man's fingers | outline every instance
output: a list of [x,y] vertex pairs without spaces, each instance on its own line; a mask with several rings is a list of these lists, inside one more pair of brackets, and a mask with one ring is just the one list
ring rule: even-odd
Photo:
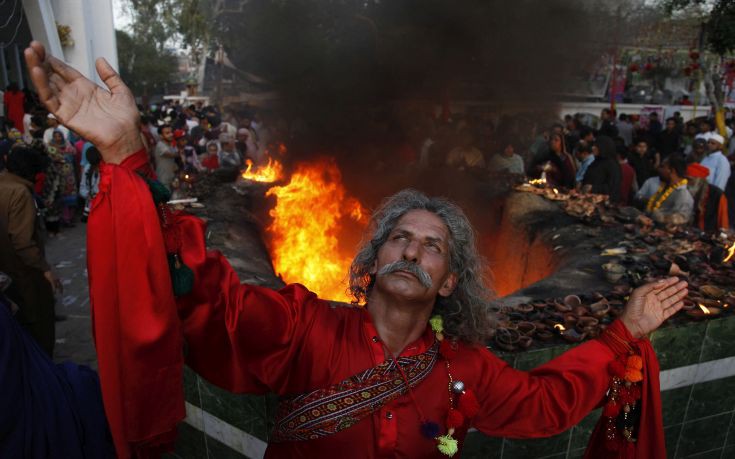
[[44,61],[46,57],[45,48],[41,42],[35,40],[30,42],[30,47],[36,54],[40,60],[40,63]]
[[656,282],[649,283],[637,288],[633,293],[636,293],[640,295],[646,295],[652,292],[657,292],[668,287],[678,281],[678,278],[674,277],[670,277],[668,278],[662,279]]
[[683,300],[688,294],[688,290],[682,290],[667,298],[661,302],[662,308],[667,309],[680,302],[683,304]]
[[85,78],[82,74],[72,67],[68,65],[59,59],[53,56],[49,56],[47,61],[51,67],[51,69],[61,77],[67,82],[71,82],[80,78]]
[[683,301],[680,301],[675,303],[670,307],[668,308],[663,311],[663,316],[664,320],[666,320],[672,316],[680,310],[681,310],[684,305]]
[[30,67],[30,75],[34,85],[38,93],[40,101],[43,103],[50,112],[55,113],[59,110],[60,104],[57,93],[51,88],[47,73],[39,66]]
[[128,92],[129,90],[119,75],[104,58],[98,58],[95,63],[98,74],[112,94],[118,94],[124,91]]
[[688,284],[684,281],[680,281],[675,284],[668,287],[656,293],[657,298],[661,301],[665,300],[668,298],[678,294],[681,292],[686,292]]

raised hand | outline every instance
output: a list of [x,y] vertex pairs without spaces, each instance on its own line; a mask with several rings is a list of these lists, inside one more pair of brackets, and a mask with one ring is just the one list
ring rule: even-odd
[[25,51],[25,58],[31,78],[38,92],[40,99],[51,113],[64,125],[73,130],[94,144],[100,152],[105,162],[118,164],[128,156],[144,147],[140,137],[139,122],[139,113],[132,93],[107,61],[101,58],[96,60],[96,70],[109,91],[89,80],[76,70],[55,57],[46,54],[44,46],[34,40]]
[[655,283],[646,284],[633,291],[621,317],[622,321],[635,338],[640,338],[650,333],[656,329],[667,319],[680,310],[683,306],[683,300],[688,295],[687,282],[671,277]]

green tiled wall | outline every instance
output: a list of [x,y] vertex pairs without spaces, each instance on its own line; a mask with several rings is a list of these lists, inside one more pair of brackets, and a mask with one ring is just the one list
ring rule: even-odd
[[[669,458],[735,458],[735,376],[664,391],[662,395],[663,415],[668,454]],[[658,331],[651,338],[657,353],[662,371],[735,356],[735,317],[664,328]],[[468,435],[464,449],[463,458],[529,459],[534,458],[581,458],[592,430],[599,417],[599,409],[568,431],[551,438],[535,440],[518,440],[491,438],[477,432]],[[188,369],[185,373],[185,391],[188,402],[199,407],[226,422],[265,441],[276,405],[275,397],[234,395],[208,384]],[[183,423],[175,457],[186,458],[219,458],[244,457],[211,437]],[[534,368],[567,350],[571,346],[558,346],[516,354],[500,354],[510,365],[522,370]]]

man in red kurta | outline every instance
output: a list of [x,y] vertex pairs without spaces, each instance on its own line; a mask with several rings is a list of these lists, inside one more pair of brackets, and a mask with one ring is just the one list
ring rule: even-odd
[[[522,438],[549,436],[572,427],[595,407],[605,402],[604,417],[592,438],[589,457],[665,457],[658,392],[658,367],[650,345],[644,336],[681,308],[687,284],[670,278],[635,290],[624,313],[600,339],[586,343],[530,372],[518,372],[490,353],[482,343],[487,336],[487,290],[482,284],[473,231],[462,211],[450,203],[408,190],[391,197],[373,216],[373,238],[358,252],[350,271],[350,289],[357,300],[366,300],[366,307],[345,307],[322,300],[299,284],[278,291],[242,284],[222,254],[205,250],[203,223],[194,217],[170,213],[157,189],[137,129],[137,110],[131,93],[104,59],[96,65],[109,93],[45,52],[35,41],[26,52],[29,69],[44,104],[62,121],[98,146],[106,161],[88,227],[90,285],[101,380],[106,411],[120,457],[153,455],[171,445],[176,423],[184,417],[180,372],[184,361],[206,379],[235,393],[278,393],[282,400],[266,457],[330,457],[338,451],[342,457],[440,457],[456,453],[471,426],[489,435]],[[193,270],[193,287],[182,288],[181,274]],[[635,411],[642,417],[641,428],[628,418]]]

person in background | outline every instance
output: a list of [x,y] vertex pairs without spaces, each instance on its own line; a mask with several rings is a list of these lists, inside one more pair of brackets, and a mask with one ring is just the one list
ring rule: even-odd
[[525,174],[523,159],[519,155],[515,153],[514,146],[512,142],[507,142],[501,154],[496,154],[490,159],[488,167],[490,171],[499,172],[506,172],[512,174],[521,175]]
[[485,168],[485,160],[481,151],[474,146],[474,140],[470,131],[466,129],[459,133],[459,145],[450,151],[445,164],[451,167],[455,167],[460,169],[469,168]]
[[629,163],[635,171],[637,180],[639,187],[642,187],[644,182],[649,178],[657,175],[656,171],[659,165],[660,157],[655,153],[650,151],[648,142],[644,139],[639,139],[632,154],[628,158]]
[[237,150],[235,140],[227,133],[221,133],[219,136],[220,145],[219,158],[219,165],[223,168],[238,168],[242,166],[242,157]]
[[613,139],[605,136],[600,136],[596,141],[592,151],[596,158],[589,167],[584,177],[582,189],[595,194],[601,194],[609,196],[611,203],[620,203],[621,177],[621,170],[617,158],[615,145]]
[[19,90],[17,83],[11,82],[7,87],[3,95],[3,101],[5,117],[12,121],[15,128],[19,130],[21,133],[25,133],[24,125],[23,121],[25,113],[24,107],[25,105],[25,96],[23,92]]
[[84,200],[84,207],[81,221],[86,223],[91,209],[91,203],[99,190],[99,186],[100,172],[99,167],[102,159],[99,151],[96,147],[92,147],[87,150],[87,163],[84,167],[79,188],[79,194]]
[[621,176],[620,204],[627,206],[632,203],[632,199],[638,191],[638,187],[634,169],[632,167],[628,162],[628,151],[623,147],[616,149],[618,163],[620,164]]
[[575,184],[576,170],[576,163],[569,153],[566,152],[563,134],[555,132],[551,132],[548,144],[548,152],[540,157],[536,158],[535,162],[532,167],[531,174],[537,177],[545,173],[549,184],[557,187],[574,188]]
[[62,226],[69,227],[74,227],[73,221],[78,198],[77,183],[73,161],[73,155],[65,154],[54,146],[49,146],[46,150],[55,167],[58,177],[58,192],[52,205],[59,210],[60,222]]
[[720,134],[714,133],[710,133],[707,137],[707,143],[709,152],[706,157],[701,160],[700,164],[708,168],[710,171],[708,178],[708,182],[713,185],[724,191],[731,174],[731,170],[729,162],[722,152],[722,148],[724,143],[724,139]]
[[647,200],[645,211],[657,222],[665,224],[686,224],[692,221],[694,210],[694,200],[687,187],[688,181],[686,177],[686,164],[684,158],[679,155],[672,155],[664,161],[659,169],[661,184],[655,194]]
[[215,170],[219,168],[219,144],[215,141],[209,141],[206,145],[206,150],[204,158],[201,161],[202,166],[207,170],[211,171]]
[[671,117],[666,120],[666,129],[659,134],[657,144],[657,149],[663,159],[674,153],[679,151],[681,144],[681,137],[677,127],[675,118]]
[[584,180],[584,177],[590,165],[594,162],[595,158],[594,154],[592,152],[592,146],[583,141],[580,141],[575,148],[575,156],[579,164],[579,167],[576,173],[575,180],[576,187],[580,188]]
[[655,138],[662,132],[663,128],[661,121],[659,119],[657,112],[651,112],[649,116],[648,129],[649,134],[654,138]]
[[601,123],[600,128],[598,131],[598,136],[606,136],[612,139],[618,137],[618,130],[616,126],[615,116],[614,112],[610,109],[605,108],[601,112]]
[[54,132],[58,130],[62,132],[65,139],[69,139],[69,133],[70,135],[69,129],[59,124],[58,121],[54,115],[49,113],[46,120],[46,128],[43,133],[43,142],[48,145],[52,143]]
[[707,182],[707,178],[709,175],[709,169],[697,163],[687,165],[686,174],[689,182],[687,187],[694,198],[695,203],[693,224],[704,231],[713,232],[723,229],[729,229],[728,201],[723,191]]
[[43,241],[35,202],[32,191],[34,178],[44,168],[43,159],[38,151],[25,147],[16,147],[11,150],[6,159],[6,170],[0,173],[0,270],[10,276],[12,282],[5,293],[19,308],[16,317],[21,324],[33,337],[48,355],[52,357],[55,341],[54,290],[61,291],[61,285],[45,258]]
[[178,157],[178,152],[174,145],[174,138],[173,131],[170,125],[166,125],[159,126],[158,131],[160,137],[155,148],[155,168],[158,179],[167,189],[172,190],[172,182],[176,175],[178,168],[176,161]]
[[622,138],[626,147],[630,147],[633,142],[633,132],[634,130],[632,125],[629,121],[628,115],[624,114],[620,114],[616,125],[619,137]]

